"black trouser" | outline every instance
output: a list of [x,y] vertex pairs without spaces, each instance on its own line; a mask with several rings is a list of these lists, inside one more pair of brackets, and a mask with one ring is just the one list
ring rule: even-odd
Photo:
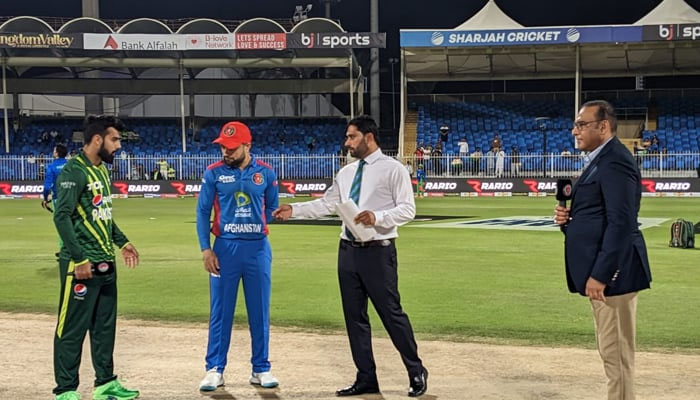
[[357,369],[357,382],[377,383],[375,364],[372,351],[370,322],[367,312],[368,298],[371,300],[394,345],[399,352],[410,376],[419,375],[423,370],[422,363],[417,353],[417,347],[408,317],[402,310],[398,288],[397,263],[396,249],[393,241],[384,241],[384,247],[379,240],[368,247],[354,247],[349,241],[341,240],[339,247],[338,264],[338,271],[343,309],[353,359]]
[[[92,363],[95,371],[95,386],[100,386],[117,378],[113,373],[113,352],[115,339],[117,294],[116,272],[111,272],[105,275],[98,275],[93,270],[93,278],[85,280],[75,280],[73,274],[74,264],[62,258],[59,262],[61,282],[58,323],[54,338],[54,372],[57,385],[53,392],[57,394],[77,389],[79,382],[78,374],[85,335],[89,330],[90,336]],[[112,265],[111,271],[115,271]]]

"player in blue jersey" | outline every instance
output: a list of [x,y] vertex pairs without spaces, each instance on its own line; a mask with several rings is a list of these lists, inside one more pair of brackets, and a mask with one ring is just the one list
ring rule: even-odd
[[421,197],[425,197],[426,193],[425,187],[426,181],[426,177],[425,170],[422,164],[420,164],[416,172],[417,183],[416,184],[416,196]]
[[[61,171],[67,162],[66,157],[67,153],[67,147],[62,144],[56,144],[53,151],[53,157],[56,159],[46,167],[45,178],[43,189],[43,199],[41,203],[42,207],[50,211],[55,208],[55,205],[57,197],[57,192],[56,181]],[[59,250],[63,244],[59,236]],[[48,206],[50,201],[53,207]],[[50,194],[52,198],[48,198]],[[58,258],[58,253],[55,254]]]
[[[205,269],[210,273],[210,310],[209,333],[206,361],[206,375],[200,384],[200,391],[213,391],[224,384],[223,373],[226,366],[238,288],[242,279],[252,343],[252,372],[249,382],[267,388],[278,387],[278,381],[270,372],[270,364],[268,360],[269,334],[269,316],[271,277],[271,249],[267,238],[268,230],[267,222],[273,220],[272,213],[278,206],[277,178],[271,167],[250,154],[251,136],[249,128],[243,123],[235,121],[224,124],[218,138],[213,141],[221,146],[223,160],[209,166],[204,175],[197,205],[197,231]],[[210,230],[216,237],[213,249],[210,245]],[[214,220],[210,227],[210,216],[214,208]]]

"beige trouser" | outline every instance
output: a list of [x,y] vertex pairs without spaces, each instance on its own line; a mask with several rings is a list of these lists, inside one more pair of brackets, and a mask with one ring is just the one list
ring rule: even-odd
[[622,295],[606,297],[606,302],[591,299],[596,329],[596,337],[598,349],[603,362],[606,375],[608,379],[608,400],[635,400],[634,385],[634,369],[636,330],[636,316],[637,292]]

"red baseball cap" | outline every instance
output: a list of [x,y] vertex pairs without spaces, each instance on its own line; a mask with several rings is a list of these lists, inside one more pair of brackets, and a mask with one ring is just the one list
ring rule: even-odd
[[252,140],[251,134],[249,128],[244,123],[237,121],[232,121],[227,123],[222,127],[218,138],[215,139],[212,143],[220,144],[229,149],[235,149],[242,144],[250,144]]

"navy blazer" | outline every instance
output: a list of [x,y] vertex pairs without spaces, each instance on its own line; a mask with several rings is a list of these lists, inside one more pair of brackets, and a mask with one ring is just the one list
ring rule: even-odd
[[619,295],[650,288],[651,276],[645,242],[638,225],[638,216],[641,198],[641,176],[631,152],[614,136],[580,176],[573,188],[570,215],[570,221],[562,227],[565,237],[566,276],[569,290],[584,295],[586,282],[590,276],[607,285],[604,294],[608,296]]

